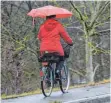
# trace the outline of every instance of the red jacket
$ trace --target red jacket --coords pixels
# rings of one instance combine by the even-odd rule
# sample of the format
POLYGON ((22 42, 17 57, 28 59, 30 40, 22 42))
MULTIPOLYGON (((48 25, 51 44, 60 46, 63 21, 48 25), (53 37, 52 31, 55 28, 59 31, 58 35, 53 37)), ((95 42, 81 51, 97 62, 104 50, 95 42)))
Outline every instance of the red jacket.
POLYGON ((41 25, 38 35, 37 34, 39 41, 40 39, 40 49, 41 53, 43 51, 53 52, 57 52, 62 56, 64 56, 64 52, 62 46, 60 42, 60 38, 63 38, 65 42, 69 43, 67 44, 72 44, 72 40, 69 36, 68 34, 60 23, 56 20, 52 19, 49 19, 45 21, 44 24, 41 25))

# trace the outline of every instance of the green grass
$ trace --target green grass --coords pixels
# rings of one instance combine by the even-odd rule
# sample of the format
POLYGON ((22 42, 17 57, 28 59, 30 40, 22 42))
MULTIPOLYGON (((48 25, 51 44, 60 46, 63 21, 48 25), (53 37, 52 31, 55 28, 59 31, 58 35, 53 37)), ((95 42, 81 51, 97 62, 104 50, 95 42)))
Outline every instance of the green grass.
POLYGON ((2 99, 7 99, 20 97, 31 95, 37 94, 41 94, 42 93, 40 89, 37 89, 37 90, 29 92, 27 92, 20 94, 7 95, 4 94, 2 95, 1 96, 2 99))
MULTIPOLYGON (((20 94, 7 95, 3 94, 1 96, 2 99, 7 99, 21 97, 31 95, 37 94, 41 94, 41 92, 42 94, 41 89, 37 89, 37 90, 29 92, 27 92, 20 94)), ((68 87, 70 88, 68 89, 78 88, 90 86, 93 86, 103 84, 111 82, 110 81, 110 79, 104 79, 104 80, 96 83, 92 82, 91 82, 87 84, 82 84, 68 87)), ((61 90, 59 89, 61 88, 53 88, 53 91, 51 92, 57 91, 61 90)), ((54 103, 61 103, 59 102, 55 102, 57 101, 53 102, 54 103)))
POLYGON ((52 102, 48 102, 51 103, 63 103, 59 101, 50 101, 52 102))

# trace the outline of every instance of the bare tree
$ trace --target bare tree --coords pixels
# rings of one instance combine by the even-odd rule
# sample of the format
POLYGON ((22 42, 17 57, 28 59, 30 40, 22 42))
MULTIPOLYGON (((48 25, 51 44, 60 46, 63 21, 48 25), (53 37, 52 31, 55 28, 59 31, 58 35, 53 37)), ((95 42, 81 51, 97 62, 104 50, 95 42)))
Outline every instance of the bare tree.
MULTIPOLYGON (((93 56, 92 52, 93 50, 92 39, 92 35, 94 35, 97 27, 102 24, 101 23, 101 21, 104 25, 106 23, 107 19, 105 20, 100 20, 102 17, 104 12, 105 12, 109 9, 110 3, 109 1, 96 1, 84 2, 86 1, 81 2, 85 7, 81 9, 76 6, 74 2, 70 1, 71 6, 72 5, 74 13, 76 14, 75 16, 79 19, 83 27, 84 34, 85 36, 85 41, 86 57, 86 64, 87 76, 87 80, 91 82, 94 82, 94 78, 97 68, 98 70, 99 64, 96 65, 94 69, 93 64, 93 56)), ((106 14, 109 19, 109 12, 106 13, 108 14, 106 14)), ((97 46, 98 45, 94 46, 97 47, 97 46)))

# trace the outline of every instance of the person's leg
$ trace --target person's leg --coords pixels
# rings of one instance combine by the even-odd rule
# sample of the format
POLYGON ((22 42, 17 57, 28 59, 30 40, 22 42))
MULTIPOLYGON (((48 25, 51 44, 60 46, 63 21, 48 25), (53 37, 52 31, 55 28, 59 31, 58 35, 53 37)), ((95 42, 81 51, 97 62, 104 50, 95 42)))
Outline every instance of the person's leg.
POLYGON ((64 61, 59 61, 56 65, 56 70, 60 70, 62 67, 64 63, 64 61))
POLYGON ((56 78, 59 78, 59 73, 64 64, 64 61, 59 61, 56 65, 56 73, 55 71, 56 78))
POLYGON ((65 59, 64 56, 60 56, 60 60, 59 61, 56 65, 56 70, 60 70, 64 64, 65 59))

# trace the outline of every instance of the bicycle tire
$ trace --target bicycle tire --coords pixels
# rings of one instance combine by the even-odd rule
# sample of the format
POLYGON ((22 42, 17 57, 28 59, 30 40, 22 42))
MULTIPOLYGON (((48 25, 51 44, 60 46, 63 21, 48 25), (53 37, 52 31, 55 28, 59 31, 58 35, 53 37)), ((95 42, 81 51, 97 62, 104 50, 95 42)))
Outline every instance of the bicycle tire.
POLYGON ((59 81, 60 89, 62 92, 63 93, 67 93, 68 91, 68 90, 70 83, 70 73, 68 68, 64 65, 62 69, 60 71, 60 73, 59 72, 60 77, 59 81), (63 74, 61 72, 62 71, 64 70, 66 73, 65 75, 67 80, 66 87, 63 87, 63 79, 62 81, 63 77, 62 78, 63 74))
MULTIPOLYGON (((51 95, 53 87, 53 83, 52 70, 51 71, 49 67, 47 67, 46 70, 46 72, 42 78, 41 85, 42 92, 45 97, 49 97, 51 95), (45 83, 49 82, 50 82, 50 88, 49 92, 46 91, 44 87, 44 83, 45 83), (48 74, 49 73, 50 73, 50 77, 48 81, 47 78, 46 78, 48 74)), ((46 84, 46 85, 47 85, 48 84, 46 84)))

